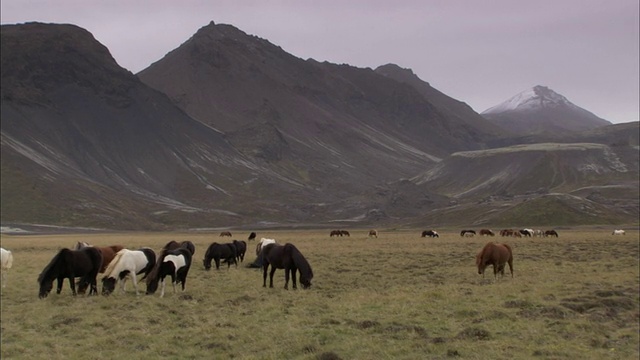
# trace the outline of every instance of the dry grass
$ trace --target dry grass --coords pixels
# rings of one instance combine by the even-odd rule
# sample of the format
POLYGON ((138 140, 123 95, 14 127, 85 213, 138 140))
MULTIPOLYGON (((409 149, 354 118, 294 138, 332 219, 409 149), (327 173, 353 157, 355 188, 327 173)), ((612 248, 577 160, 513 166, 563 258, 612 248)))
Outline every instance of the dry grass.
MULTIPOLYGON (((258 232, 258 237, 274 237, 281 243, 292 242, 304 253, 316 273, 311 290, 284 291, 283 270, 277 270, 274 289, 263 289, 261 271, 244 267, 255 258, 251 242, 245 262, 237 268, 206 272, 201 264, 205 249, 212 241, 227 242, 214 234, 149 233, 90 235, 2 236, 2 246, 14 252, 14 268, 9 271, 7 287, 2 290, 1 327, 2 359, 134 358, 349 359, 406 359, 427 358, 502 359, 525 358, 554 359, 637 359, 639 355, 639 232, 630 230, 626 236, 612 237, 608 231, 561 231, 558 239, 508 239, 514 250, 515 277, 495 280, 490 275, 483 279, 474 269, 474 255, 488 238, 462 238, 455 232, 444 232, 439 239, 419 238, 420 231, 381 231, 378 239, 368 239, 364 230, 351 230, 351 238, 329 238, 328 231, 284 231, 258 232), (186 293, 173 294, 170 285, 166 296, 136 296, 129 282, 126 295, 118 292, 110 296, 72 297, 66 282, 61 294, 38 300, 36 277, 60 247, 70 247, 81 240, 97 245, 121 244, 130 249, 147 246, 157 250, 170 240, 192 240, 196 245, 195 260, 188 277, 186 293)), ((235 239, 245 239, 248 233, 236 233, 235 239)))

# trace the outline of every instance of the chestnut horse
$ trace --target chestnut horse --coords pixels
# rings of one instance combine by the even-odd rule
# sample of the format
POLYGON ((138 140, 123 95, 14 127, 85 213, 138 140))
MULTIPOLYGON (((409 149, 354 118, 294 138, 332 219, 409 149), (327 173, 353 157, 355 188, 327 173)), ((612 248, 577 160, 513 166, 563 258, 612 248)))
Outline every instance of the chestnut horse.
POLYGON ((511 246, 504 244, 489 242, 476 254, 476 263, 478 270, 478 274, 482 274, 484 278, 484 271, 488 265, 493 265, 494 278, 497 278, 497 273, 500 272, 504 277, 505 263, 509 264, 511 275, 513 278, 513 258, 511 246))

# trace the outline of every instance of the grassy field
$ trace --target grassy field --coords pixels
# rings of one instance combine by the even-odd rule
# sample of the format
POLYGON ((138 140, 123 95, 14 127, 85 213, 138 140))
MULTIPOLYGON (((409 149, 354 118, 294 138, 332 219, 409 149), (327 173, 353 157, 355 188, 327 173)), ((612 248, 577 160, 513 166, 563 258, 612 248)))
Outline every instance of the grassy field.
MULTIPOLYGON (((201 262, 207 246, 214 241, 227 242, 216 234, 170 233, 132 233, 77 235, 19 236, 1 235, 2 246, 14 253, 14 263, 1 296, 1 359, 65 359, 156 358, 327 359, 639 359, 640 308, 639 231, 628 231, 626 236, 610 236, 610 230, 561 230, 559 238, 508 239, 497 237, 491 240, 508 242, 514 249, 515 276, 494 280, 491 267, 485 279, 476 273, 474 256, 489 238, 461 238, 457 232, 442 232, 440 239, 420 238, 420 231, 380 231, 379 239, 368 239, 366 230, 351 230, 351 238, 330 238, 328 230, 258 232, 258 236, 294 243, 312 265, 315 275, 311 290, 284 290, 284 272, 277 270, 273 289, 262 288, 262 272, 245 266, 255 259, 254 242, 250 243, 245 262, 237 268, 205 271, 201 262), (184 293, 173 294, 170 284, 166 297, 135 295, 130 281, 125 294, 118 291, 111 296, 73 297, 66 281, 60 296, 53 293, 43 300, 38 299, 37 276, 61 247, 72 247, 78 240, 100 245, 121 244, 130 249, 148 246, 157 251, 169 240, 192 240, 197 248, 184 293)), ((248 233, 234 232, 234 239, 246 239, 248 233)))

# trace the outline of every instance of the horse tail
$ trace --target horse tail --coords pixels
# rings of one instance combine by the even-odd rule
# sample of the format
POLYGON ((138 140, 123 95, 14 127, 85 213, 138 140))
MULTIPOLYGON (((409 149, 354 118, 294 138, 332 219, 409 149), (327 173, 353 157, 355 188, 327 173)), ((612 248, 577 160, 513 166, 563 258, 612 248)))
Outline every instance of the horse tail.
POLYGON ((154 265, 150 272, 146 275, 146 282, 148 285, 157 280, 159 275, 160 268, 165 257, 170 250, 166 249, 162 249, 156 260, 154 265))
POLYGON ((126 252, 124 248, 123 250, 118 251, 112 260, 108 265, 104 272, 104 274, 103 279, 110 278, 112 274, 122 257, 126 252))
POLYGON ((299 270, 301 277, 304 276, 309 282, 313 277, 313 272, 311 266, 303 255, 293 244, 287 243, 284 248, 284 254, 290 254, 295 266, 299 270))

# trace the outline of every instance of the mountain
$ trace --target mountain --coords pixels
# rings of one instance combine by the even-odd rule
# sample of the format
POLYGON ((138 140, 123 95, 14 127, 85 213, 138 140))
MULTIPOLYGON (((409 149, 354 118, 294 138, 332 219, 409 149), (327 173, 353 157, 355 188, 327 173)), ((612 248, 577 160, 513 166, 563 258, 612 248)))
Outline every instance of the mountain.
POLYGON ((588 111, 570 102, 567 98, 544 86, 535 86, 516 95, 502 103, 485 110, 482 114, 485 118, 517 135, 526 135, 542 133, 563 133, 588 130, 612 124, 608 121, 600 118, 588 111))
POLYGON ((257 164, 234 148, 222 133, 188 116, 163 94, 146 86, 133 74, 118 66, 105 47, 98 43, 89 32, 76 26, 31 23, 22 25, 3 25, 1 29, 2 63, 1 109, 2 183, 2 222, 33 222, 133 229, 174 227, 183 225, 200 226, 239 224, 269 212, 282 211, 281 198, 310 198, 302 187, 257 164), (236 205, 253 203, 257 208, 236 205))
POLYGON ((527 214, 547 214, 552 207, 557 223, 629 223, 638 220, 638 150, 637 123, 609 126, 568 134, 552 144, 514 144, 509 141, 533 141, 542 137, 513 137, 463 103, 436 90, 409 70, 389 63, 374 70, 297 58, 266 40, 248 35, 232 26, 210 24, 137 76, 117 65, 110 52, 87 31, 73 25, 31 23, 1 26, 1 211, 3 224, 41 224, 70 227, 149 230, 231 227, 245 228, 284 227, 384 226, 489 223, 527 223, 527 214))

